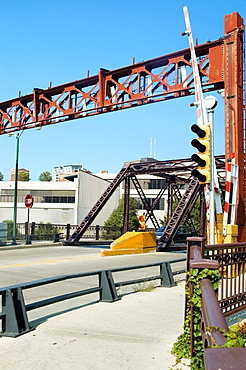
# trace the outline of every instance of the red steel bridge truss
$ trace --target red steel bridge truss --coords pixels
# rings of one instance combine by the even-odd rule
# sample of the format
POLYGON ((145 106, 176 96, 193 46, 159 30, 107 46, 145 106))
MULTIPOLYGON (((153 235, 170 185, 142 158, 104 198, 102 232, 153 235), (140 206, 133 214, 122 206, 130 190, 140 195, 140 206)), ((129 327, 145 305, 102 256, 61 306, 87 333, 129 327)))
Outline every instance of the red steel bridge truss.
MULTIPOLYGON (((167 189, 168 195, 168 224, 163 235, 165 242, 157 249, 160 251, 164 250, 168 246, 175 235, 179 226, 187 222, 191 222, 191 226, 195 232, 204 234, 205 228, 205 219, 201 217, 200 230, 195 230, 191 220, 190 213, 195 202, 199 195, 204 207, 205 205, 202 190, 197 179, 190 176, 191 172, 197 165, 189 159, 158 161, 149 162, 141 161, 137 163, 126 163, 84 219, 74 232, 69 238, 66 244, 71 244, 78 243, 81 237, 92 223, 98 214, 121 183, 124 182, 124 220, 122 233, 125 233, 128 229, 129 204, 130 192, 130 182, 131 180, 146 210, 146 223, 150 217, 155 230, 159 229, 159 224, 153 212, 157 203, 167 189), (158 176, 165 179, 163 188, 159 192, 152 205, 150 205, 136 176, 142 174, 150 174, 158 176), (180 201, 174 213, 172 211, 172 201, 175 197, 180 201), (180 189, 185 184, 187 188, 183 195, 181 195, 180 189)), ((220 171, 224 171, 225 165, 223 156, 216 156, 216 168, 220 171)))
MULTIPOLYGON (((60 122, 92 116, 105 113, 191 95, 195 93, 190 50, 186 49, 114 70, 100 69, 99 74, 54 87, 43 89, 36 88, 30 94, 0 103, 0 134, 4 134, 32 128, 42 127, 60 122)), ((224 36, 218 40, 195 46, 203 92, 208 92, 224 89, 225 103, 225 157, 226 161, 230 160, 233 152, 236 152, 236 159, 239 166, 239 187, 237 199, 237 217, 241 238, 244 233, 245 219, 245 166, 243 153, 245 153, 244 100, 243 83, 244 69, 244 29, 243 20, 237 12, 225 16, 224 36)))

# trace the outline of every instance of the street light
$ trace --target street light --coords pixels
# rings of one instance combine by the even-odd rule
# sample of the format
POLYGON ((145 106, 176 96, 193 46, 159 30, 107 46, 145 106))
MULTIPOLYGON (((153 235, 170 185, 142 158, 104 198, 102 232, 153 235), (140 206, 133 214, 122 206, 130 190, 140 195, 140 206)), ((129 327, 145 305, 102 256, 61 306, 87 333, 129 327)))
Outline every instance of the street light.
POLYGON ((13 223, 13 228, 12 245, 16 245, 17 244, 16 239, 16 233, 17 215, 17 203, 18 185, 18 172, 19 154, 19 141, 23 131, 20 131, 22 132, 15 134, 14 132, 13 134, 11 133, 7 135, 10 136, 14 135, 16 139, 16 159, 15 174, 15 178, 14 197, 14 204, 13 223))

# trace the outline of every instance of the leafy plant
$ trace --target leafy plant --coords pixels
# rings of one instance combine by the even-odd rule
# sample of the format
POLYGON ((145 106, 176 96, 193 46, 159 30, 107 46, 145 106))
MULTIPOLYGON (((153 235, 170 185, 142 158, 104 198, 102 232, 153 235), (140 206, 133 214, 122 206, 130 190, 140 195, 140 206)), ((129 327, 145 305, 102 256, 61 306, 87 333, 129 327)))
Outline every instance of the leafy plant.
POLYGON ((204 350, 203 346, 201 329, 200 325, 201 319, 201 308, 202 304, 201 299, 202 299, 201 294, 200 283, 202 279, 206 278, 210 279, 212 285, 215 290, 218 288, 218 284, 220 277, 219 271, 206 269, 201 270, 197 269, 192 269, 187 273, 189 277, 187 281, 186 289, 187 301, 187 307, 185 320, 184 324, 183 333, 178 337, 177 341, 173 346, 171 353, 176 357, 176 365, 184 358, 191 358, 191 369, 196 370, 204 370, 204 364, 203 360, 204 350), (192 359, 191 356, 191 308, 193 311, 193 336, 194 338, 192 359), (190 282, 192 286, 192 295, 190 291, 190 282))
MULTIPOLYGON (((104 227, 108 229, 103 233, 103 239, 109 240, 118 238, 120 235, 120 227, 121 229, 123 225, 124 209, 124 197, 122 197, 119 201, 118 206, 111 214, 107 221, 104 223, 104 227)), ((128 230, 130 231, 137 230, 138 226, 137 207, 137 201, 134 199, 130 198, 129 203, 129 225, 128 230)))
MULTIPOLYGON (((195 203, 190 214, 191 219, 195 230, 199 231, 200 227, 200 216, 201 210, 200 203, 200 199, 198 198, 195 203)), ((172 209, 172 213, 174 212, 177 207, 179 203, 179 200, 175 194, 173 198, 172 209)), ((163 220, 159 219, 160 224, 165 226, 168 222, 168 218, 167 215, 165 215, 163 220)), ((189 221, 185 221, 187 222, 184 224, 189 230, 191 225, 190 225, 189 221)))
POLYGON ((42 172, 39 176, 39 181, 50 181, 52 180, 52 176, 50 172, 48 171, 44 171, 46 172, 42 172))
POLYGON ((20 171, 18 174, 18 181, 28 181, 30 180, 29 173, 29 172, 24 171, 20 171))
POLYGON ((59 233, 59 228, 55 226, 54 226, 50 223, 49 222, 45 224, 46 223, 40 222, 37 226, 36 224, 35 233, 37 235, 45 235, 46 237, 47 238, 50 234, 51 239, 53 237, 52 233, 53 234, 59 233))
POLYGON ((210 332, 215 331, 213 330, 219 331, 226 337, 226 341, 224 345, 218 345, 214 340, 212 347, 221 347, 225 348, 232 347, 246 347, 246 320, 239 320, 239 322, 235 324, 230 326, 228 332, 220 328, 216 327, 210 327, 206 329, 210 332))

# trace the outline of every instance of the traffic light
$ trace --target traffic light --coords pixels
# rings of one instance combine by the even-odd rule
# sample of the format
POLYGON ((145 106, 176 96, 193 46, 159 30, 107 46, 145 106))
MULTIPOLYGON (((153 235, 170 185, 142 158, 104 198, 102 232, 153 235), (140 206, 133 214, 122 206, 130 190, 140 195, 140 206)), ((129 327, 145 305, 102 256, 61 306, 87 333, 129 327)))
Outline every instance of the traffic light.
POLYGON ((192 146, 198 149, 198 153, 191 156, 191 159, 198 164, 198 168, 192 171, 192 175, 198 178, 200 184, 205 184, 210 182, 210 125, 208 124, 202 125, 194 124, 191 126, 191 130, 198 135, 198 138, 191 141, 192 146))

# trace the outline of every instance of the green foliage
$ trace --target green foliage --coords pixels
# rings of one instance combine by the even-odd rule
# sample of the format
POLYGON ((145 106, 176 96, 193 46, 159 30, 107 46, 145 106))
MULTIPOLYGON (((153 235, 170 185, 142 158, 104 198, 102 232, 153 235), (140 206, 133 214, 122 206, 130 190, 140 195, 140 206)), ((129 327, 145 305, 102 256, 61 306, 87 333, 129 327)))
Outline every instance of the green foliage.
POLYGON ((219 331, 226 337, 226 341, 224 345, 218 345, 214 340, 212 347, 221 347, 225 348, 238 347, 245 347, 246 345, 246 320, 239 320, 239 322, 229 327, 229 331, 227 333, 226 331, 222 329, 217 327, 213 327, 207 328, 207 331, 211 332, 215 331, 219 331))
POLYGON ((195 228, 198 232, 200 230, 200 226, 201 212, 200 201, 199 196, 191 212, 191 218, 195 228))
POLYGON ((52 176, 50 172, 48 171, 44 171, 46 172, 42 172, 39 177, 39 181, 50 181, 52 180, 52 176))
MULTIPOLYGON (((194 226, 196 230, 199 230, 200 228, 200 202, 199 198, 198 198, 192 210, 190 215, 194 226)), ((175 197, 174 195, 172 206, 172 213, 174 212, 179 202, 179 200, 176 195, 175 197)), ((163 220, 159 220, 161 225, 167 225, 168 220, 166 215, 165 215, 163 220)), ((185 226, 189 227, 189 223, 187 221, 185 225, 185 226)))
POLYGON ((180 334, 177 340, 178 341, 174 343, 171 353, 176 357, 176 364, 180 363, 182 359, 189 359, 190 357, 190 330, 188 326, 185 321, 184 332, 181 334, 180 334))
POLYGON ((29 173, 24 171, 20 171, 18 174, 18 181, 28 181, 30 180, 29 175, 29 173))
MULTIPOLYGON (((120 230, 123 226, 124 208, 124 197, 122 197, 119 201, 118 206, 111 214, 107 221, 104 224, 105 228, 109 228, 104 232, 103 233, 103 239, 109 240, 113 240, 119 237, 120 235, 120 230)), ((134 199, 130 198, 129 201, 129 226, 128 230, 130 231, 137 230, 138 226, 137 205, 137 201, 134 199)))
POLYGON ((218 287, 220 276, 219 271, 206 269, 200 270, 196 269, 192 269, 187 273, 189 277, 187 283, 186 289, 187 301, 187 308, 185 320, 184 325, 184 332, 178 337, 177 341, 173 346, 172 353, 176 358, 176 364, 180 362, 184 358, 191 358, 191 350, 190 346, 191 340, 191 307, 193 311, 193 326, 194 344, 193 354, 191 360, 191 370, 205 370, 204 365, 203 358, 204 352, 201 329, 200 325, 201 321, 201 312, 202 300, 201 294, 200 283, 202 279, 207 278, 211 281, 213 288, 216 290, 218 287), (192 283, 193 294, 191 294, 189 287, 189 283, 192 283))
POLYGON ((226 337, 226 341, 223 347, 245 347, 246 345, 246 324, 245 319, 244 321, 236 323, 229 328, 229 331, 224 333, 225 337, 226 337))
POLYGON ((1 171, 0 173, 0 181, 2 181, 4 177, 1 171))
POLYGON ((36 224, 35 233, 37 235, 43 234, 45 235, 50 234, 54 234, 59 232, 59 228, 54 226, 50 223, 49 222, 45 224, 46 223, 40 222, 37 226, 36 224))

